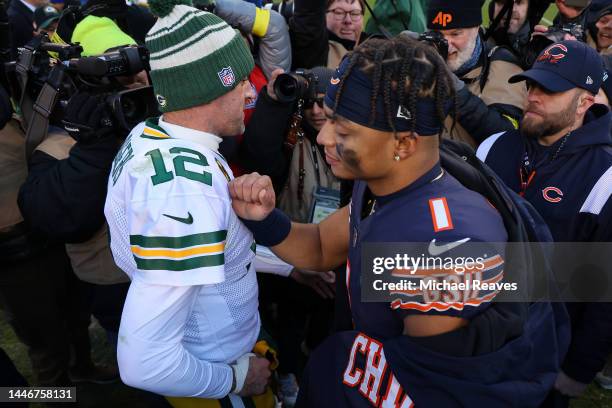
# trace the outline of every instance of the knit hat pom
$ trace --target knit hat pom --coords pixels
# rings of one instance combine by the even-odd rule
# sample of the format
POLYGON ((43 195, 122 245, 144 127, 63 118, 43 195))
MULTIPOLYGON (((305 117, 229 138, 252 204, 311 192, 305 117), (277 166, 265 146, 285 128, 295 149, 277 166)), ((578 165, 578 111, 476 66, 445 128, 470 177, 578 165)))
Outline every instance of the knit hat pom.
POLYGON ((184 5, 192 6, 192 0, 149 0, 148 3, 150 9, 153 14, 159 17, 164 17, 171 13, 175 5, 183 4, 184 5))

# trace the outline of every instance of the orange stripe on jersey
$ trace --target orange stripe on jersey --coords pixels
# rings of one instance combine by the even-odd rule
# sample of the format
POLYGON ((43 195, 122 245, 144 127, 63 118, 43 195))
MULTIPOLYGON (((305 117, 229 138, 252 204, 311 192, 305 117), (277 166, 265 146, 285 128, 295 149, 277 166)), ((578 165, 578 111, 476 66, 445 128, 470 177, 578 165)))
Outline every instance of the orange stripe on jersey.
POLYGON ((224 250, 225 244, 223 243, 213 245, 182 250, 158 249, 144 249, 137 246, 132 246, 132 252, 136 255, 144 257, 163 258, 181 258, 194 255, 214 253, 215 252, 221 252, 224 250))
POLYGON ((427 312, 432 310, 441 311, 445 311, 452 308, 458 310, 463 310, 464 305, 477 306, 483 303, 491 301, 500 291, 496 291, 479 299, 469 300, 464 303, 460 302, 449 303, 439 302, 433 302, 424 304, 416 302, 403 302, 400 300, 394 300, 391 304, 391 308, 396 309, 404 309, 417 310, 423 312, 427 312))
POLYGON ((429 199, 429 205, 433 223, 434 231, 437 232, 448 230, 452 230, 454 228, 449 208, 445 197, 429 199))

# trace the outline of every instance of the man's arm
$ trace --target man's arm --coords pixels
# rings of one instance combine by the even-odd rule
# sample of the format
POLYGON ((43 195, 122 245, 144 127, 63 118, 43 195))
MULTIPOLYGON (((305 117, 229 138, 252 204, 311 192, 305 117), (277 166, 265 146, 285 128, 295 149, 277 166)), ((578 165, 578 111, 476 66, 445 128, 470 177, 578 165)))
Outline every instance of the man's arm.
POLYGON ((30 162, 28 177, 20 189, 18 203, 24 218, 33 228, 52 239, 70 243, 84 242, 91 238, 104 224, 104 215, 103 211, 107 188, 108 177, 112 161, 117 151, 117 138, 112 135, 86 146, 78 142, 71 150, 67 158, 60 160, 41 151, 35 151, 30 162))
POLYGON ((243 141, 240 147, 240 154, 242 162, 247 171, 255 171, 270 176, 277 189, 282 189, 287 179, 289 164, 286 157, 283 144, 288 130, 291 117, 294 110, 294 104, 278 102, 273 89, 275 81, 282 70, 275 70, 267 86, 262 89, 259 95, 254 113, 246 128, 243 141))
POLYGON ((522 110, 514 106, 502 104, 497 104, 487 105, 477 96, 471 93, 466 87, 457 93, 458 109, 458 122, 478 144, 482 143, 486 138, 498 132, 514 130, 517 128, 518 121, 522 115, 522 110))
POLYGON ((310 224, 292 223, 290 232, 286 239, 279 244, 271 248, 274 253, 282 259, 299 269, 312 270, 322 272, 326 272, 335 268, 346 262, 348 253, 349 231, 348 206, 345 206, 332 214, 319 224, 310 224))
POLYGON ((189 313, 198 293, 198 286, 170 286, 147 284, 136 278, 131 285, 124 306, 119 334, 117 357, 122 381, 128 385, 167 396, 190 396, 210 398, 222 398, 231 391, 233 380, 232 368, 227 364, 210 362, 196 358, 183 347, 182 340, 189 313))
POLYGON ((312 68, 316 66, 326 66, 327 64, 329 49, 329 37, 326 25, 325 16, 326 0, 295 0, 294 7, 294 14, 290 22, 290 28, 293 68, 312 68))
POLYGON ((233 208, 237 215, 244 220, 248 227, 253 231, 256 239, 272 240, 271 249, 278 257, 298 268, 326 272, 345 262, 348 253, 349 237, 349 208, 346 206, 336 211, 319 224, 309 224, 291 223, 279 210, 275 210, 275 195, 271 180, 268 176, 261 176, 257 172, 234 179, 229 185, 233 208))

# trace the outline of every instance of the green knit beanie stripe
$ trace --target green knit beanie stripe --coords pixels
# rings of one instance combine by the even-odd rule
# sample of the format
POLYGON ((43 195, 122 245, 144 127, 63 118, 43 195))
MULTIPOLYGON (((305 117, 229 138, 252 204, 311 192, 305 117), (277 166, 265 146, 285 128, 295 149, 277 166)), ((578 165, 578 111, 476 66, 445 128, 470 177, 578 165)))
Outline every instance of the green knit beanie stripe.
POLYGON ((176 35, 172 34, 166 37, 175 37, 173 38, 168 38, 164 37, 157 41, 161 42, 164 41, 171 44, 175 44, 171 47, 154 47, 150 48, 151 54, 150 60, 162 60, 166 57, 176 54, 193 46, 200 41, 206 41, 209 35, 225 30, 221 39, 227 45, 235 36, 232 29, 225 24, 216 24, 218 25, 211 26, 203 30, 195 31, 193 34, 189 33, 181 33, 182 35, 176 35))
POLYGON ((184 5, 175 5, 169 13, 159 18, 147 36, 146 44, 150 52, 151 77, 161 112, 168 112, 185 109, 210 102, 235 88, 239 83, 249 75, 254 66, 253 58, 245 42, 237 32, 216 15, 198 10, 184 5))
POLYGON ((205 15, 205 12, 195 9, 192 11, 188 12, 183 15, 175 22, 154 32, 150 31, 147 35, 147 40, 152 40, 160 36, 168 34, 175 30, 179 29, 184 24, 196 17, 205 15))

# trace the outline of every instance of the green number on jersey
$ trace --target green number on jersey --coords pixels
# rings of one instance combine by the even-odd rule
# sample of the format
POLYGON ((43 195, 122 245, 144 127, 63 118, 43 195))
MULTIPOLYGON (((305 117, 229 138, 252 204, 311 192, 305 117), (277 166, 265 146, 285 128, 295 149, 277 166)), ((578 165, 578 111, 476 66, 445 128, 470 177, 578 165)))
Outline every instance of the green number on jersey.
MULTIPOLYGON (((173 163, 174 169, 177 177, 183 177, 191 180, 200 182, 212 186, 212 174, 208 172, 204 171, 200 173, 192 171, 186 169, 185 163, 190 163, 204 167, 208 167, 208 162, 205 156, 199 152, 191 149, 180 147, 173 147, 168 152, 179 155, 173 158, 173 163), (181 155, 179 153, 186 153, 195 155, 196 157, 181 155)), ((161 184, 170 181, 174 178, 173 172, 167 170, 163 157, 159 149, 156 149, 145 153, 151 158, 155 173, 151 178, 153 185, 161 184)))

